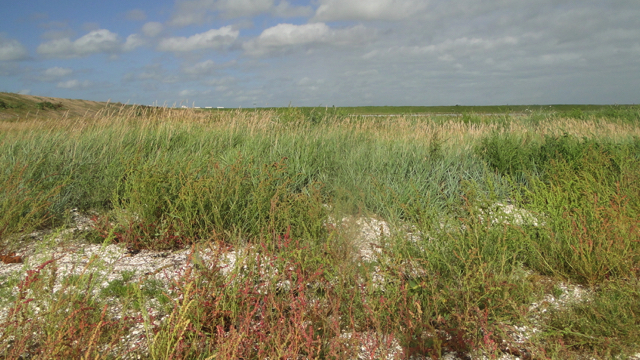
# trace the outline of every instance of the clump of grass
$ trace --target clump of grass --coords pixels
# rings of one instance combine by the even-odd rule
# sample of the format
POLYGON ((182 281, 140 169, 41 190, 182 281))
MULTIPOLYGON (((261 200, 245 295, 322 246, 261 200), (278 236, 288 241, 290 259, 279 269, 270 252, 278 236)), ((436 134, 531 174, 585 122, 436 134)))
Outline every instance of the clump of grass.
MULTIPOLYGON (((12 167, 0 172, 0 240, 4 241, 9 235, 20 233, 34 229, 49 223, 53 216, 49 209, 53 199, 60 191, 64 184, 60 184, 49 188, 42 186, 43 181, 38 181, 30 179, 25 176, 29 166, 16 163, 12 167)), ((4 252, 1 249, 9 244, 0 243, 0 253, 4 252)))
POLYGON ((165 285, 162 281, 155 279, 144 279, 139 282, 132 282, 136 271, 124 271, 121 279, 115 279, 109 282, 108 285, 100 289, 100 295, 105 298, 113 298, 127 302, 132 302, 129 306, 138 311, 145 305, 144 300, 151 299, 157 299, 161 305, 166 305, 170 300, 165 294, 165 285))
POLYGON ((528 139, 508 134, 497 134, 484 138, 476 151, 484 159, 487 164, 501 174, 513 176, 521 176, 526 171, 530 171, 535 170, 535 164, 531 158, 531 146, 528 139))
POLYGON ((112 235, 115 241, 125 243, 138 249, 147 248, 160 250, 180 248, 195 242, 212 240, 227 240, 241 236, 248 239, 258 238, 264 234, 281 234, 290 229, 293 236, 306 238, 312 241, 322 241, 326 233, 323 223, 326 217, 319 188, 315 183, 299 190, 292 188, 295 181, 286 169, 286 159, 267 165, 257 166, 240 158, 233 164, 225 165, 210 163, 207 168, 177 173, 155 166, 134 167, 124 175, 123 180, 114 196, 114 212, 127 215, 113 226, 107 218, 98 221, 100 230, 104 237, 112 235))

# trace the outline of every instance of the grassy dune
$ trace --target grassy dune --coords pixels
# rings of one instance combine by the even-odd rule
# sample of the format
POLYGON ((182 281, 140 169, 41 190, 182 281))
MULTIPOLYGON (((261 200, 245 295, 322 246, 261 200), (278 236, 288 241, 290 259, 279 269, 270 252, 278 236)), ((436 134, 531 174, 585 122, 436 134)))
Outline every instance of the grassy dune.
POLYGON ((359 117, 340 111, 314 112, 296 108, 250 111, 201 111, 124 107, 92 116, 0 122, 0 252, 9 253, 25 245, 22 235, 38 229, 63 229, 70 224, 70 209, 96 214, 94 227, 74 241, 117 243, 136 249, 171 251, 190 246, 243 251, 244 260, 225 272, 217 259, 203 262, 161 292, 146 291, 145 283, 124 280, 110 286, 123 291, 94 293, 81 290, 95 286, 90 269, 53 292, 56 261, 47 262, 27 275, 3 279, 4 305, 10 309, 0 326, 0 356, 116 358, 137 355, 150 358, 357 358, 362 343, 376 339, 367 354, 380 359, 395 346, 397 358, 421 355, 437 358, 449 352, 498 357, 505 353, 521 357, 566 359, 587 355, 601 359, 640 353, 640 288, 637 281, 640 258, 640 107, 619 107, 547 112, 540 110, 517 116, 468 113, 459 117, 359 117), (376 240, 381 253, 373 258, 363 258, 348 219, 382 220, 391 229, 376 240), (146 326, 146 349, 121 349, 118 340, 138 322, 146 326), (567 287, 584 289, 588 298, 558 307, 550 305, 567 287), (140 304, 152 297, 164 299, 164 321, 151 319, 140 304), (520 329, 529 329, 523 338, 513 337, 520 329), (275 271, 264 276, 264 261, 275 271), (60 311, 34 310, 43 304, 60 311))

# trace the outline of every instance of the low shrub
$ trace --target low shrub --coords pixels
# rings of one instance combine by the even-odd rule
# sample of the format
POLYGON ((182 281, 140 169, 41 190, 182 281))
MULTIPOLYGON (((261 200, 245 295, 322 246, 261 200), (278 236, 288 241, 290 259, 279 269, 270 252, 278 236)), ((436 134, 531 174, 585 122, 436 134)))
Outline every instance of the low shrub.
POLYGON ((46 110, 48 109, 53 110, 57 110, 62 109, 63 105, 60 103, 54 103, 47 101, 43 101, 45 102, 40 102, 36 104, 36 107, 40 110, 46 110))

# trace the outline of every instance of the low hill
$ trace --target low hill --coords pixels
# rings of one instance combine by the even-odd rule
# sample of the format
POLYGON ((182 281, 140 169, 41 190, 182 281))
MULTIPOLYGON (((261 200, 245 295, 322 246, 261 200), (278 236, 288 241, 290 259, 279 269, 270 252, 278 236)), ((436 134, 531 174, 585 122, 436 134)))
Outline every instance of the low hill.
POLYGON ((22 119, 75 117, 84 116, 92 116, 100 112, 111 108, 115 109, 124 105, 117 103, 100 102, 76 99, 67 99, 28 95, 24 95, 13 93, 0 92, 0 121, 13 121, 22 119))

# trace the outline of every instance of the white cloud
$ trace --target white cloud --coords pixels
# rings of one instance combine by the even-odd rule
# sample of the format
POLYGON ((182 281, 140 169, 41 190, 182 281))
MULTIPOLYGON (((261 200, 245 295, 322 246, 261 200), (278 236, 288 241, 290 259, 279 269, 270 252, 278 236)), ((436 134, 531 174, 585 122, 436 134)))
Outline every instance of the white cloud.
POLYGON ((186 26, 196 24, 202 24, 208 21, 212 20, 211 13, 224 18, 230 18, 247 17, 262 14, 268 14, 279 17, 291 17, 310 16, 313 9, 309 6, 294 6, 285 0, 280 0, 276 6, 274 0, 187 0, 183 1, 178 1, 176 5, 176 11, 172 16, 170 24, 176 26, 186 26))
POLYGON ((298 25, 288 24, 279 24, 273 27, 264 30, 258 38, 261 45, 266 46, 280 46, 301 44, 322 41, 326 41, 332 31, 325 23, 315 23, 313 24, 298 25))
POLYGON ((439 43, 420 46, 394 46, 390 47, 385 50, 380 49, 376 49, 364 55, 363 58, 368 59, 379 57, 386 57, 434 55, 440 60, 446 62, 451 62, 456 60, 456 58, 476 54, 490 55, 485 51, 514 46, 519 45, 519 39, 512 36, 506 36, 502 37, 488 39, 476 37, 469 38, 465 37, 454 39, 448 39, 439 43))
POLYGON ((68 68, 54 67, 45 70, 42 74, 39 79, 43 81, 53 81, 69 75, 73 73, 73 70, 68 68))
POLYGON ((140 80, 161 80, 166 77, 166 70, 159 64, 154 64, 150 65, 146 65, 142 70, 135 73, 135 77, 140 80))
POLYGON ((407 19, 426 8, 427 1, 417 0, 369 0, 365 1, 359 0, 321 0, 315 16, 313 20, 320 21, 359 20, 400 20, 407 19))
POLYGON ((82 81, 76 80, 67 80, 69 81, 59 82, 56 87, 58 88, 65 89, 79 89, 86 88, 90 86, 91 86, 91 82, 87 80, 80 82, 82 81))
POLYGON ((47 76, 54 77, 63 77, 68 75, 72 73, 74 71, 72 70, 67 68, 53 67, 54 68, 49 68, 45 70, 44 74, 47 76))
POLYGON ((17 40, 5 38, 1 33, 0 36, 0 61, 14 61, 23 60, 28 57, 28 52, 26 48, 19 42, 17 40))
POLYGON ((236 40, 239 34, 239 30, 235 30, 230 26, 226 26, 219 29, 212 29, 206 32, 194 35, 190 37, 174 37, 162 39, 157 48, 160 51, 182 52, 186 52, 205 49, 218 49, 231 44, 236 40))
POLYGON ((18 94, 25 95, 29 95, 31 93, 31 89, 22 89, 18 91, 18 94))
POLYGON ((201 24, 207 21, 210 12, 222 13, 226 17, 234 17, 255 15, 266 11, 273 6, 273 0, 186 0, 176 2, 177 11, 173 15, 170 24, 176 26, 186 26, 196 24, 201 24))
POLYGON ((442 53, 449 52, 460 53, 473 51, 477 49, 480 50, 489 50, 503 46, 518 45, 518 39, 512 36, 506 36, 501 38, 487 39, 475 37, 471 38, 463 37, 452 40, 448 39, 436 45, 416 46, 404 49, 417 54, 428 53, 442 53))
POLYGON ((279 24, 273 27, 266 29, 256 38, 243 44, 243 47, 248 54, 258 56, 282 49, 301 45, 314 44, 321 44, 344 45, 353 44, 367 40, 370 36, 370 32, 361 25, 346 29, 340 29, 336 30, 332 29, 324 23, 314 23, 310 24, 299 25, 287 24, 279 24))
POLYGON ((143 34, 149 37, 154 37, 159 35, 163 30, 163 26, 161 23, 157 22, 148 22, 143 25, 142 30, 143 34))
POLYGON ((37 52, 45 57, 52 58, 73 58, 82 57, 102 53, 114 56, 122 52, 127 52, 147 44, 147 40, 138 34, 129 35, 123 43, 117 34, 105 29, 99 29, 90 32, 74 41, 67 37, 56 39, 40 44, 37 49, 37 52))
POLYGON ((196 24, 200 24, 204 23, 205 16, 205 12, 183 12, 185 13, 180 13, 173 16, 170 22, 170 25, 182 27, 196 24))
POLYGON ((223 13, 225 17, 234 17, 251 16, 268 12, 273 6, 273 0, 220 0, 215 3, 215 9, 223 13))
POLYGON ((192 75, 209 75, 213 74, 216 70, 218 66, 214 61, 210 60, 204 61, 188 67, 184 67, 181 71, 185 74, 192 75))
POLYGON ((295 84, 299 86, 307 89, 316 90, 318 89, 318 85, 321 85, 325 83, 324 79, 321 79, 313 80, 308 77, 305 76, 297 82, 295 84))
POLYGON ((194 95, 198 94, 198 92, 194 90, 186 89, 179 92, 179 94, 180 97, 185 97, 194 96, 194 95))
POLYGON ((133 34, 128 36, 125 42, 122 47, 123 52, 124 51, 130 51, 138 47, 143 46, 147 44, 147 42, 143 37, 138 34, 133 34))
POLYGON ((105 29, 100 29, 91 32, 72 42, 69 38, 55 40, 44 43, 38 46, 37 52, 46 57, 66 58, 81 57, 99 53, 115 54, 122 51, 122 45, 117 34, 111 32, 105 29))
POLYGON ((228 76, 227 77, 219 78, 215 78, 204 81, 203 84, 210 86, 217 86, 218 88, 223 87, 227 88, 227 85, 232 85, 236 83, 236 79, 234 77, 228 76))
POLYGON ((134 9, 129 11, 125 14, 126 19, 134 21, 143 21, 147 19, 146 13, 142 10, 138 9, 134 9))
POLYGON ((305 77, 303 78, 297 82, 297 85, 304 86, 310 85, 312 82, 312 80, 307 77, 305 77))
POLYGON ((281 1, 279 4, 271 9, 271 13, 275 16, 283 18, 296 17, 308 17, 312 15, 313 11, 311 7, 307 6, 292 6, 286 1, 281 1))
POLYGON ((155 63, 157 64, 150 64, 123 75, 122 80, 124 82, 142 81, 147 84, 158 83, 176 83, 184 80, 184 77, 170 72, 163 68, 161 64, 155 63))

